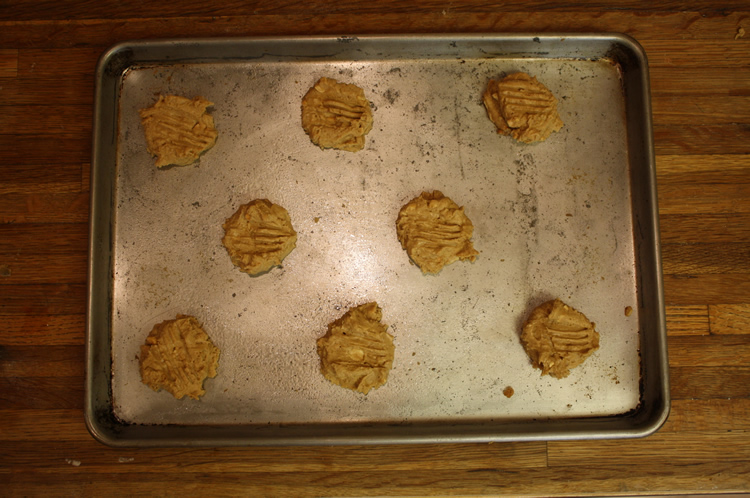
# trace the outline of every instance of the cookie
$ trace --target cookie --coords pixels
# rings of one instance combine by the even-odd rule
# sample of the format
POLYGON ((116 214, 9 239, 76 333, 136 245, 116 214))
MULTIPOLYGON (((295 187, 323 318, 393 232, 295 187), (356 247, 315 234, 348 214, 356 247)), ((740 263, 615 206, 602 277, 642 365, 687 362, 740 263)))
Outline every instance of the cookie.
POLYGON ((146 339, 145 344, 140 346, 139 364, 142 382, 158 392, 162 388, 170 392, 176 399, 181 399, 185 396, 198 400, 205 392, 203 387, 204 379, 216 377, 220 351, 212 342, 195 317, 182 315, 177 315, 176 319, 165 321, 155 325, 146 339))
POLYGON ((156 157, 155 165, 159 168, 170 165, 188 165, 196 161, 200 155, 214 146, 218 134, 214 126, 213 117, 206 112, 212 103, 200 96, 190 99, 181 96, 168 95, 160 97, 153 106, 139 111, 144 130, 149 153, 156 157))
POLYGON ((490 119, 496 126, 499 134, 512 136, 520 142, 529 143, 544 141, 553 133, 562 129, 563 123, 557 111, 557 100, 551 92, 535 78, 525 73, 514 73, 498 81, 490 80, 483 95, 483 101, 490 119))
POLYGON ((339 83, 334 79, 323 77, 307 92, 302 101, 302 125, 312 142, 324 149, 331 148, 354 152, 363 149, 365 144, 365 135, 372 129, 373 117, 369 102, 365 97, 362 89, 352 84, 339 83))
POLYGON ((460 260, 474 261, 479 253, 474 249, 471 239, 473 235, 473 224, 464 212, 464 208, 459 206, 439 191, 433 191, 432 193, 424 192, 401 208, 396 223, 398 239, 413 262, 425 273, 437 274, 444 266, 460 260))
POLYGON ((548 375, 558 378, 567 377, 572 369, 580 365, 599 348, 599 334, 595 329, 595 324, 588 320, 585 315, 559 300, 555 299, 544 303, 533 310, 523 326, 521 337, 521 341, 534 367, 542 370, 542 375, 548 375))
POLYGON ((233 263, 242 271, 251 275, 258 275, 280 265, 282 261, 296 246, 297 234, 292 225, 290 217, 286 209, 265 199, 256 199, 240 207, 223 225, 225 232, 222 242, 228 252, 233 263))
POLYGON ((339 319, 329 324, 327 334, 317 340, 317 350, 321 360, 321 371, 325 378, 336 385, 366 394, 372 389, 385 385, 393 363, 395 348, 392 337, 387 331, 388 326, 381 323, 382 311, 374 301, 351 309, 339 319))

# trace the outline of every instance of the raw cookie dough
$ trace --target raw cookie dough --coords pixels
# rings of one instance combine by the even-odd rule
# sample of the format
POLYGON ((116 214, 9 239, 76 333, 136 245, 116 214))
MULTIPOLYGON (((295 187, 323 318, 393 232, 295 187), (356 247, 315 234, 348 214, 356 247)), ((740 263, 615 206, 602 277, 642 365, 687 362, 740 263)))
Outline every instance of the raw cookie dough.
POLYGON ((139 361, 142 382, 156 391, 163 388, 170 392, 176 399, 181 399, 186 395, 196 400, 205 393, 203 382, 207 377, 214 378, 217 374, 217 367, 220 351, 212 342, 195 317, 182 315, 177 315, 176 319, 166 321, 156 324, 146 339, 145 344, 141 345, 139 361))
POLYGON ((225 232, 222 242, 229 254, 232 261, 242 271, 251 275, 258 275, 280 265, 282 261, 296 246, 297 234, 292 226, 290 217, 286 209, 265 199, 256 199, 240 207, 223 225, 225 232))
POLYGON ((490 119, 496 126, 499 134, 511 135, 520 142, 529 143, 546 140, 552 132, 558 131, 563 127, 563 123, 557 111, 557 100, 551 92, 535 78, 525 73, 514 73, 499 81, 490 80, 482 98, 490 119))
POLYGON ((459 260, 474 261, 479 253, 473 247, 471 240, 473 233, 473 224, 464 213, 464 209, 437 190, 431 193, 424 192, 401 208, 396 222, 397 234, 399 240, 413 262, 419 266, 423 273, 439 273, 444 266, 459 260))
POLYGON ((591 322, 581 313, 559 300, 555 299, 544 303, 533 310, 522 329, 521 340, 523 346, 530 358, 534 367, 542 370, 542 375, 548 374, 557 378, 563 378, 569 375, 571 369, 583 363, 585 359, 599 348, 599 334, 595 329, 595 324, 591 322))
POLYGON ((321 360, 321 371, 325 378, 337 385, 366 394, 373 388, 377 388, 385 384, 393 362, 395 348, 392 337, 387 331, 388 326, 381 323, 382 311, 374 301, 351 309, 339 319, 329 324, 327 334, 317 340, 317 350, 321 360))
POLYGON ((373 119, 369 101, 365 98, 363 90, 355 85, 339 83, 334 79, 323 77, 307 92, 302 101, 302 126, 313 142, 322 148, 332 148, 355 152, 364 148, 365 140, 364 136, 372 129, 373 119))
POLYGON ((214 146, 217 137, 217 133, 212 116, 206 113, 207 108, 213 104, 200 96, 190 99, 181 96, 168 95, 160 97, 153 106, 139 111, 145 134, 148 150, 156 159, 155 165, 159 168, 170 165, 187 165, 196 161, 201 154, 214 146))

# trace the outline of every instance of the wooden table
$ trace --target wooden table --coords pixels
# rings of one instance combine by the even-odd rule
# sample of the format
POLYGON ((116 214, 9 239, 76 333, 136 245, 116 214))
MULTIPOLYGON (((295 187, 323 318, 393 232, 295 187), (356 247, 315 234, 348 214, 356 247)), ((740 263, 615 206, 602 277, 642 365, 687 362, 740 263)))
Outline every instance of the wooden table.
POLYGON ((183 1, 178 9, 162 2, 142 2, 138 9, 114 0, 94 2, 13 0, 0 4, 0 495, 198 494, 285 495, 607 494, 706 493, 750 491, 750 32, 750 5, 745 1, 663 2, 657 11, 648 0, 582 1, 562 5, 542 0, 497 2, 380 1, 183 1), (87 433, 82 416, 89 179, 94 68, 99 54, 118 41, 140 38, 339 34, 475 32, 611 32, 629 33, 643 44, 650 58, 673 410, 667 423, 656 435, 640 440, 438 445, 123 450, 104 447, 87 433))

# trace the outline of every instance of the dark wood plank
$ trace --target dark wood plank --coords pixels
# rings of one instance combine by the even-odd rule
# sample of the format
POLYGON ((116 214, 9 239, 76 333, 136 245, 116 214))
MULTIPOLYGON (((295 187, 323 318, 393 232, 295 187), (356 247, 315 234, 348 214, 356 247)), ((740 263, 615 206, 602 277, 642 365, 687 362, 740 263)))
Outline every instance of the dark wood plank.
POLYGON ((654 125, 655 150, 657 154, 750 154, 750 123, 734 123, 722 125, 654 125))
MULTIPOLYGON (((674 104, 691 105, 693 97, 710 95, 747 97, 750 93, 747 83, 750 78, 750 67, 711 67, 710 70, 697 72, 694 68, 688 68, 681 66, 658 66, 650 67, 651 89, 655 104, 666 97, 677 97, 684 100, 675 100, 674 104)), ((718 31, 714 35, 721 36, 722 32, 718 31)))
POLYGON ((300 14, 267 14, 184 17, 147 16, 139 20, 117 19, 70 20, 19 22, 5 22, 0 33, 0 43, 23 49, 83 48, 92 47, 102 51, 117 42, 130 39, 229 36, 327 35, 336 36, 346 33, 360 34, 445 33, 456 32, 465 33, 624 32, 641 41, 649 54, 654 54, 651 66, 679 69, 680 65, 729 68, 747 66, 742 57, 747 41, 742 38, 731 44, 726 41, 734 36, 745 14, 741 12, 726 12, 720 16, 704 16, 694 10, 666 13, 656 16, 638 16, 628 12, 597 12, 568 10, 563 12, 538 11, 534 12, 517 11, 501 12, 493 9, 483 13, 463 12, 448 8, 419 13, 373 12, 364 25, 362 18, 340 13, 308 12, 300 14), (695 53, 696 58, 683 57, 683 53, 695 53))
POLYGON ((747 303, 750 292, 750 274, 721 274, 717 275, 664 275, 664 291, 666 304, 671 305, 718 304, 742 304, 747 303))
MULTIPOLYGON (((716 220, 723 213, 745 213, 750 211, 750 205, 746 200, 750 195, 750 155, 734 155, 730 154, 710 155, 665 155, 657 156, 657 176, 660 216, 689 214, 691 215, 704 214, 714 217, 709 219, 716 220)), ((741 233, 747 229, 734 221, 731 228, 723 228, 730 233, 741 233)), ((721 230, 721 225, 717 227, 706 227, 711 231, 721 230)), ((687 242, 690 240, 680 239, 677 242, 687 242)))
POLYGON ((0 377, 51 377, 55 376, 74 377, 83 377, 84 371, 84 346, 10 346, 0 345, 0 377))
POLYGON ((750 96, 710 95, 681 95, 660 96, 653 99, 652 108, 654 124, 659 125, 691 125, 695 123, 700 123, 704 125, 723 125, 735 123, 750 123, 750 96))
MULTIPOLYGON (((346 0, 332 4, 323 0, 312 0, 302 3, 296 1, 264 2, 257 0, 245 2, 229 1, 219 4, 189 0, 180 4, 185 17, 212 15, 217 16, 271 14, 342 14, 353 16, 387 11, 399 14, 421 14, 439 12, 444 15, 467 12, 478 13, 511 12, 528 8, 528 3, 517 0, 505 2, 486 2, 479 0, 466 0, 457 4, 427 1, 407 3, 390 0, 379 2, 377 6, 353 0, 346 0)), ((168 17, 172 11, 158 4, 138 4, 120 3, 110 0, 99 2, 65 0, 57 3, 49 0, 38 2, 31 0, 16 0, 4 11, 4 17, 9 20, 64 19, 93 19, 97 18, 116 19, 157 17, 168 17)), ((579 0, 575 2, 534 2, 535 11, 608 10, 678 12, 698 10, 702 12, 728 12, 747 9, 747 4, 741 0, 692 2, 678 1, 661 2, 656 4, 641 0, 622 0, 606 2, 602 0, 579 0)))
POLYGON ((18 49, 0 49, 0 78, 14 78, 17 76, 18 58, 18 49))
POLYGON ((730 433, 724 431, 693 432, 690 439, 677 434, 666 432, 657 434, 645 439, 626 441, 607 441, 579 442, 575 444, 553 442, 549 442, 549 463, 550 467, 569 466, 572 461, 583 467, 597 466, 616 462, 620 465, 637 464, 642 460, 644 453, 648 453, 650 462, 654 465, 687 465, 720 459, 724 462, 747 462, 750 458, 750 432, 730 433))
POLYGON ((750 159, 741 167, 732 168, 728 166, 711 170, 700 169, 698 165, 691 171, 667 173, 662 169, 657 168, 657 176, 660 187, 677 186, 688 186, 696 184, 709 185, 750 185, 750 159))
POLYGON ((91 105, 94 99, 94 78, 86 74, 79 75, 68 75, 64 78, 57 77, 45 78, 30 77, 22 78, 17 77, 0 79, 0 106, 21 105, 48 105, 56 103, 70 105, 91 105))
POLYGON ((718 183, 704 184, 696 183, 674 182, 660 181, 658 187, 659 214, 697 214, 750 213, 750 183, 736 183, 732 184, 718 183))
POLYGON ((539 468, 546 466, 546 443, 538 442, 494 444, 456 444, 443 446, 439 452, 431 445, 358 446, 351 445, 344 448, 335 446, 280 448, 220 448, 187 450, 193 462, 189 469, 182 464, 180 455, 185 455, 185 448, 144 449, 137 452, 137 457, 123 465, 112 467, 122 455, 132 455, 133 451, 109 449, 91 438, 76 445, 76 455, 64 455, 70 450, 69 445, 59 442, 51 442, 48 452, 33 451, 39 446, 29 442, 10 440, 7 446, 14 449, 0 454, 0 467, 31 465, 41 470, 54 471, 65 458, 75 458, 85 464, 89 472, 154 474, 224 472, 229 466, 238 472, 271 472, 324 471, 330 473, 371 470, 373 456, 387 452, 389 459, 378 462, 379 471, 398 472, 410 470, 452 471, 479 468, 494 468, 498 470, 513 468, 518 470, 539 468), (407 457, 416 453, 423 456, 416 461, 409 461, 407 457))
POLYGON ((23 49, 19 51, 18 60, 18 78, 39 78, 48 80, 60 76, 61 71, 76 78, 82 78, 88 75, 93 81, 97 62, 102 52, 101 48, 72 48, 63 50, 51 49, 23 49))
POLYGON ((740 334, 736 335, 705 336, 675 337, 669 337, 668 343, 669 359, 670 367, 688 367, 692 366, 699 367, 741 367, 748 366, 748 358, 750 358, 750 334, 740 334))
POLYGON ((0 224, 0 254, 17 254, 21 251, 26 254, 59 254, 70 253, 77 254, 86 253, 88 246, 88 235, 89 227, 87 223, 46 223, 32 224, 15 223, 11 224, 0 224))
POLYGON ((663 264, 663 271, 668 274, 712 274, 745 272, 750 274, 750 243, 722 242, 724 243, 703 243, 663 244, 661 248, 663 264))
POLYGON ((42 165, 57 166, 64 163, 78 165, 90 162, 91 156, 91 137, 79 134, 65 135, 17 136, 0 134, 0 148, 3 152, 3 165, 42 165))
MULTIPOLYGON (((698 154, 689 156, 679 155, 659 155, 656 159, 657 174, 660 180, 667 180, 673 177, 686 182, 692 181, 688 175, 704 173, 703 179, 716 182, 725 182, 723 177, 725 173, 744 175, 750 174, 750 157, 744 155, 722 154, 698 154), (706 178, 705 173, 714 175, 706 178)), ((748 182, 746 176, 744 183, 748 182)))
POLYGON ((23 165, 2 165, 0 172, 3 176, 3 180, 0 184, 0 195, 11 193, 33 194, 40 193, 68 193, 81 191, 82 165, 78 164, 61 163, 63 164, 23 165))
MULTIPOLYGON (((710 463, 649 465, 645 462, 623 466, 611 461, 585 467, 573 465, 508 472, 491 467, 466 470, 412 470, 399 472, 374 470, 343 472, 312 472, 304 470, 282 473, 259 470, 251 473, 243 472, 191 473, 187 465, 184 472, 161 475, 154 473, 138 475, 138 480, 126 473, 87 474, 88 461, 75 459, 76 446, 66 445, 69 455, 57 463, 47 480, 26 472, 16 472, 10 475, 6 489, 12 494, 99 496, 111 494, 113 489, 119 494, 136 496, 151 495, 154 489, 163 489, 174 495, 210 495, 219 493, 229 496, 396 496, 468 495, 557 496, 608 495, 619 496, 666 494, 672 495, 677 491, 714 494, 717 490, 750 491, 750 464, 743 462, 724 462, 720 459, 710 463)), ((111 464, 114 470, 130 464, 129 457, 136 461, 139 455, 120 450, 119 455, 129 455, 122 464, 111 464)), ((390 453, 374 454, 369 465, 388 459, 390 453)))
POLYGON ((669 432, 682 433, 700 431, 750 431, 750 399, 713 399, 711 400, 676 400, 672 402, 669 418, 659 432, 669 432))
POLYGON ((27 285, 0 285, 0 315, 61 315, 84 314, 86 310, 86 286, 82 284, 31 284, 27 285))
POLYGON ((667 331, 669 336, 694 335, 709 335, 709 327, 708 306, 704 305, 694 305, 692 306, 666 306, 667 331))
POLYGON ((709 240, 713 242, 740 243, 750 243, 750 213, 724 213, 718 214, 703 213, 699 214, 660 214, 660 235, 662 243, 697 243, 709 240))
POLYGON ((53 100, 42 108, 38 105, 7 105, 2 107, 5 126, 0 130, 0 134, 7 135, 53 135, 58 134, 83 136, 91 134, 92 127, 93 105, 53 105, 57 102, 53 100))
POLYGON ((14 255, 0 254, 0 284, 4 285, 23 284, 57 284, 62 283, 85 284, 87 279, 87 263, 88 259, 86 251, 72 254, 20 254, 14 255))
POLYGON ((0 408, 0 441, 78 441, 89 442, 93 438, 85 427, 83 411, 76 409, 46 409, 10 410, 0 408), (39 420, 54 420, 53 424, 40 424, 39 420))
POLYGON ((668 39, 661 38, 657 39, 643 40, 642 44, 647 53, 650 67, 673 67, 678 66, 684 68, 691 67, 703 71, 708 67, 714 67, 735 68, 748 66, 747 51, 750 46, 750 40, 741 39, 733 43, 727 43, 726 39, 705 40, 668 39))
POLYGON ((0 377, 0 406, 4 410, 20 410, 29 409, 40 410, 73 409, 82 410, 84 398, 84 380, 82 376, 76 377, 69 377, 56 376, 52 377, 0 377))
POLYGON ((85 322, 86 316, 82 314, 76 315, 4 315, 2 319, 3 327, 2 344, 8 346, 29 346, 34 345, 41 346, 84 345, 85 322))
POLYGON ((708 309, 709 313, 710 334, 750 334, 750 303, 736 305, 720 304, 709 305, 708 309))
POLYGON ((0 196, 0 223, 83 223, 88 222, 89 204, 89 192, 80 192, 78 193, 29 194, 6 194, 0 196))
POLYGON ((71 20, 67 17, 56 21, 4 22, 0 35, 0 43, 20 48, 45 48, 108 47, 121 40, 185 37, 187 32, 193 37, 230 36, 329 35, 378 33, 382 34, 472 32, 482 33, 599 32, 624 32, 640 40, 659 39, 671 40, 679 44, 681 40, 727 40, 735 34, 744 17, 743 12, 725 12, 716 16, 707 16, 693 10, 673 12, 647 16, 613 10, 604 11, 576 10, 557 12, 544 10, 532 12, 526 10, 504 12, 492 9, 488 12, 474 13, 461 12, 444 5, 440 8, 414 13, 392 12, 386 9, 374 11, 365 17, 346 14, 308 11, 302 14, 282 13, 242 15, 208 16, 200 17, 160 16, 137 19, 111 19, 71 20))
POLYGON ((705 400, 716 399, 750 398, 750 367, 732 367, 716 366, 706 367, 679 366, 670 368, 671 395, 673 400, 688 399, 700 399, 705 400))

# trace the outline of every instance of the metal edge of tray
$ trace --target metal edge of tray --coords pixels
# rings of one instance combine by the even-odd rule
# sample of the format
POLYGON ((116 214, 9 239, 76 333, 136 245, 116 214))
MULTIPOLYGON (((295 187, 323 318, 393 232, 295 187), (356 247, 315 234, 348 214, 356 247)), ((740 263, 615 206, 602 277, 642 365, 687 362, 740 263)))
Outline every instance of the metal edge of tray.
POLYGON ((638 42, 626 35, 614 33, 582 34, 551 33, 502 35, 490 34, 309 37, 186 39, 124 42, 114 46, 100 56, 96 72, 92 156, 86 335, 86 363, 84 416, 88 431, 101 443, 115 447, 368 444, 559 440, 645 437, 657 431, 667 419, 670 409, 667 349, 649 76, 646 54, 638 42), (383 49, 377 56, 394 56, 390 50, 424 44, 456 47, 458 43, 498 43, 509 47, 504 52, 484 55, 488 56, 593 58, 584 53, 569 54, 563 41, 595 44, 601 57, 609 57, 622 68, 625 97, 631 186, 632 194, 640 330, 641 378, 641 401, 637 408, 623 415, 574 419, 471 421, 407 424, 373 423, 228 426, 131 425, 120 422, 113 413, 111 387, 112 219, 117 140, 117 112, 112 112, 112 104, 117 102, 122 74, 133 64, 195 62, 216 58, 247 60, 258 59, 275 52, 266 51, 282 44, 281 56, 303 59, 320 54, 321 47, 331 51, 333 60, 349 60, 360 57, 362 47, 383 49), (176 47, 190 47, 195 55, 188 60, 173 58, 169 53, 176 47), (518 51, 519 47, 530 47, 534 50, 518 51))

